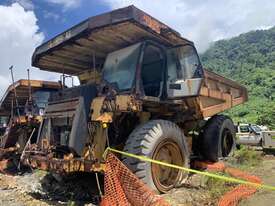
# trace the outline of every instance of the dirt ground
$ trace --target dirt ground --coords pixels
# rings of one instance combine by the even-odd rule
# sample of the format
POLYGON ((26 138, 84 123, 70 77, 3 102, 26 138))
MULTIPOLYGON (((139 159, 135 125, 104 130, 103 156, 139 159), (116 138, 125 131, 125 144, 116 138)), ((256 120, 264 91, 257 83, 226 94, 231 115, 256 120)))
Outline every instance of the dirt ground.
MULTIPOLYGON (((275 186, 275 157, 273 156, 266 156, 265 155, 264 160, 260 166, 252 169, 252 174, 254 174, 261 178, 264 184, 275 186)), ((240 204, 240 206, 253 206, 251 205, 264 206, 275 205, 275 191, 269 191, 261 189, 261 190, 249 198, 245 200, 243 200, 240 204)))
MULTIPOLYGON (((89 174, 80 175, 76 174, 58 181, 56 180, 59 178, 54 178, 46 173, 39 171, 35 171, 32 173, 26 173, 22 175, 17 175, 13 176, 0 174, 0 205, 17 206, 34 206, 39 205, 43 206, 54 205, 80 205, 91 206, 98 203, 97 188, 96 190, 94 177, 89 174)), ((211 206, 217 205, 218 197, 213 199, 213 195, 210 190, 205 184, 204 178, 196 175, 193 175, 189 180, 185 187, 175 189, 167 194, 162 195, 171 205, 190 206, 211 206)), ((265 184, 274 185, 275 187, 275 156, 264 156, 262 163, 255 167, 247 168, 251 173, 260 177, 265 184)), ((239 206, 252 206, 257 205, 259 206, 274 205, 275 199, 275 191, 261 190, 249 198, 240 202, 239 206)))

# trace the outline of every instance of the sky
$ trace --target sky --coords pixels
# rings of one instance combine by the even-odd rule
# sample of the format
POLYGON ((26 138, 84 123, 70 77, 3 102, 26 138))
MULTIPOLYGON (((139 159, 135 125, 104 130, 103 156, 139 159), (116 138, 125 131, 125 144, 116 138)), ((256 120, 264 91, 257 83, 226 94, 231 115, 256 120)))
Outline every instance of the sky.
POLYGON ((89 17, 129 5, 134 5, 160 20, 181 33, 185 37, 195 42, 195 44, 199 52, 204 52, 212 42, 220 39, 229 38, 252 30, 269 28, 275 25, 275 2, 271 0, 175 0, 79 0, 0 0, 0 97, 11 82, 9 67, 14 64, 14 73, 15 79, 27 78, 27 69, 31 69, 31 79, 58 80, 60 75, 43 71, 31 67, 31 57, 34 50, 37 46, 76 24, 84 20, 89 17))

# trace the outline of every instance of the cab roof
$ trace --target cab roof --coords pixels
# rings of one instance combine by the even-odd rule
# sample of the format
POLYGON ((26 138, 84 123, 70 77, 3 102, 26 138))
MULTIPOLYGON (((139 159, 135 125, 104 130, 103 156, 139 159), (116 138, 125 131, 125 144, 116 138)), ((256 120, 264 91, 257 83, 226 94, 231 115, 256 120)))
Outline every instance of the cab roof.
POLYGON ((192 42, 180 36, 180 34, 163 23, 152 17, 134 6, 130 6, 92 17, 91 17, 75 26, 60 34, 35 49, 32 60, 32 65, 43 70, 57 72, 72 75, 76 75, 90 69, 95 65, 100 68, 104 62, 107 55, 109 53, 146 39, 150 39, 167 46, 172 46, 189 43, 193 44, 192 42), (96 62, 92 62, 94 58, 96 62))

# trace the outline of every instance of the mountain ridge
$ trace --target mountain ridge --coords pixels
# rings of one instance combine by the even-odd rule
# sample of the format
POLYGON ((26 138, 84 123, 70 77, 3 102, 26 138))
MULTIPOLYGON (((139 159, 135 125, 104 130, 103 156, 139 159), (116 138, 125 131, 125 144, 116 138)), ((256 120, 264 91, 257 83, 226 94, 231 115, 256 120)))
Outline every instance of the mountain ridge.
POLYGON ((213 43, 210 48, 200 55, 202 63, 204 67, 236 81, 247 87, 249 94, 249 101, 226 112, 229 115, 237 122, 242 122, 255 123, 268 126, 275 129, 275 26, 265 30, 257 30, 244 33, 230 39, 220 40, 213 43))

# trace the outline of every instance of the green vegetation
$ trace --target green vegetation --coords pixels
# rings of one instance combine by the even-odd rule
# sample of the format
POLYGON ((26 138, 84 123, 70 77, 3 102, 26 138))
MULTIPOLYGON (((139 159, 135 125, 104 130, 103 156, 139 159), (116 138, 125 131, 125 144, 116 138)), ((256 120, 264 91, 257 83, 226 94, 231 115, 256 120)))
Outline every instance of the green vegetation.
MULTIPOLYGON (((263 160, 262 156, 262 152, 256 151, 246 146, 242 146, 240 150, 236 150, 234 156, 229 158, 226 164, 232 166, 233 168, 237 168, 243 171, 251 171, 254 167, 258 167, 261 166, 263 160)), ((236 185, 236 184, 222 180, 210 177, 206 177, 205 180, 205 184, 207 187, 212 198, 216 199, 220 197, 227 192, 233 189, 236 185)), ((230 177, 230 175, 225 173, 222 173, 218 172, 217 174, 230 177)))
POLYGON ((263 160, 262 155, 262 153, 246 146, 241 146, 241 148, 240 150, 236 150, 234 155, 233 160, 229 161, 234 164, 232 165, 239 167, 237 168, 246 169, 244 170, 250 169, 253 167, 260 166, 263 160))
POLYGON ((235 122, 243 122, 256 123, 262 125, 266 125, 275 130, 275 27, 268 30, 259 30, 239 35, 240 36, 227 40, 221 40, 214 43, 205 53, 201 55, 201 59, 204 66, 209 69, 220 74, 239 82, 247 87, 249 92, 249 101, 243 105, 238 106, 226 112, 229 115, 233 118, 235 122))
MULTIPOLYGON (((210 194, 211 198, 216 199, 218 199, 227 192, 228 192, 233 189, 233 187, 236 185, 233 183, 227 182, 223 180, 210 177, 207 177, 206 179, 206 183, 205 183, 210 194)), ((229 176, 222 173, 216 173, 223 176, 229 176)))

